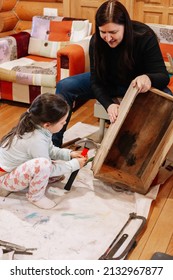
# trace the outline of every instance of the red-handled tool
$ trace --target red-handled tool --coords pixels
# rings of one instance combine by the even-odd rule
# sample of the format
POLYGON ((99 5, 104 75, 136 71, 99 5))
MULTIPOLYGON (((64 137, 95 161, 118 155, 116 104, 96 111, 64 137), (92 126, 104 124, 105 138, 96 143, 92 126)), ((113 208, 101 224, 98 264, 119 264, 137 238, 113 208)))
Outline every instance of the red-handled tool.
MULTIPOLYGON (((96 148, 97 146, 94 142, 93 140, 87 139, 82 139, 84 140, 80 140, 75 143, 78 144, 82 144, 83 142, 84 146, 84 147, 81 153, 81 155, 86 156, 90 148, 96 148)), ((64 189, 69 191, 70 190, 73 183, 80 169, 77 170, 73 172, 72 173, 69 178, 64 188, 64 189)))
POLYGON ((86 156, 89 150, 89 148, 85 147, 84 147, 81 153, 81 155, 86 156))

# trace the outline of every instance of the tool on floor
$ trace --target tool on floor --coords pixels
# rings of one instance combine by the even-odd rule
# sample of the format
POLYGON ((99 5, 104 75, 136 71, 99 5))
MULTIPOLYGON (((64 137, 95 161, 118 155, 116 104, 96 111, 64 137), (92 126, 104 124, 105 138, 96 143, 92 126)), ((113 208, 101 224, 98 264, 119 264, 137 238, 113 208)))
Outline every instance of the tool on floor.
POLYGON ((152 255, 151 260, 173 260, 173 255, 169 255, 169 254, 161 252, 156 252, 152 255))
POLYGON ((121 259, 127 255, 136 244, 136 239, 137 237, 144 227, 144 226, 146 223, 146 219, 144 216, 140 216, 135 213, 130 213, 127 221, 122 228, 110 245, 103 255, 98 259, 101 260, 116 260, 121 259), (129 235, 125 233, 123 235, 124 230, 131 221, 135 219, 139 219, 142 221, 138 229, 124 250, 118 257, 114 257, 115 254, 121 247, 127 239, 129 235))
POLYGON ((0 247, 2 247, 3 253, 8 253, 12 251, 14 251, 15 254, 23 254, 32 255, 32 252, 30 252, 38 249, 36 248, 27 248, 23 246, 12 243, 6 241, 0 240, 0 247))
MULTIPOLYGON (((80 140, 74 143, 77 145, 79 145, 84 148, 83 149, 81 153, 84 156, 86 156, 89 150, 90 149, 94 148, 98 148, 98 144, 97 144, 91 139, 85 138, 80 140)), ((70 190, 75 179, 79 171, 80 170, 77 170, 73 172, 72 173, 69 178, 64 188, 66 190, 70 191, 70 190)), ((92 160, 90 159, 86 164, 90 161, 92 160)))

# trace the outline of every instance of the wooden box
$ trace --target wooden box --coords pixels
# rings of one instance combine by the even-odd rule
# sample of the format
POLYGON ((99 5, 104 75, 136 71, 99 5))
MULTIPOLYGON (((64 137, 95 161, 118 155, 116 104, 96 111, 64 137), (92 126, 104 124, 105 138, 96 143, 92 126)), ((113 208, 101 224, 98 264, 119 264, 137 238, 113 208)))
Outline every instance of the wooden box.
POLYGON ((137 90, 135 88, 129 87, 121 103, 118 117, 115 123, 110 125, 107 131, 99 149, 97 151, 92 166, 94 177, 113 185, 141 193, 146 194, 165 159, 168 152, 173 144, 173 96, 166 94, 163 92, 153 88, 146 93, 141 93, 137 94, 137 90))

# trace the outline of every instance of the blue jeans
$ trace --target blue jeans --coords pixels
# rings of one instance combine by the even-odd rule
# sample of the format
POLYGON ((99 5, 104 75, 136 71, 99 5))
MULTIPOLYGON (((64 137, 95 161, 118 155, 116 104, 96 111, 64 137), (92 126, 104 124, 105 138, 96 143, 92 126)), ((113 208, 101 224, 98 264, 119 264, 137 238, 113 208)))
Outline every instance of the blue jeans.
POLYGON ((77 98, 88 100, 91 99, 95 99, 94 95, 92 92, 90 84, 90 71, 86 73, 80 74, 73 76, 60 80, 57 84, 56 90, 56 94, 61 94, 68 103, 70 106, 70 110, 69 115, 67 119, 66 124, 61 130, 60 132, 53 134, 52 139, 54 145, 60 147, 61 147, 63 139, 63 135, 65 131, 70 120, 74 102, 77 98))

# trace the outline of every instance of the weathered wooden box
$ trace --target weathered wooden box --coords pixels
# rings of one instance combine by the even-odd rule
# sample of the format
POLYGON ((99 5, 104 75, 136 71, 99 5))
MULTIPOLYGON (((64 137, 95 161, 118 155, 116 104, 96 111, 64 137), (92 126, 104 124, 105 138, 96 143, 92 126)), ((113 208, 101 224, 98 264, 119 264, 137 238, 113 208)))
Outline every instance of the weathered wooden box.
POLYGON ((173 97, 158 90, 153 88, 146 93, 141 93, 137 94, 137 90, 131 87, 129 87, 121 103, 120 108, 119 115, 116 122, 110 125, 102 142, 100 147, 97 152, 92 165, 94 177, 111 184, 144 194, 146 194, 165 159, 168 152, 173 144, 173 97))

